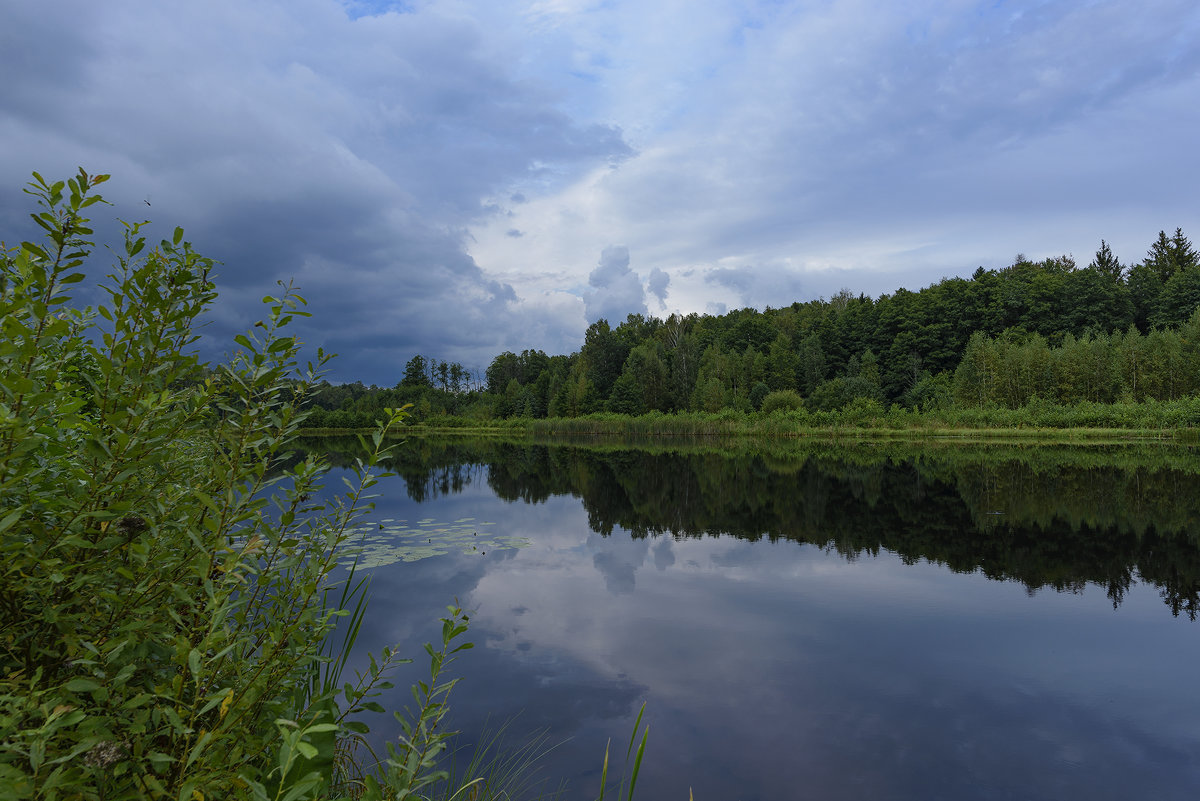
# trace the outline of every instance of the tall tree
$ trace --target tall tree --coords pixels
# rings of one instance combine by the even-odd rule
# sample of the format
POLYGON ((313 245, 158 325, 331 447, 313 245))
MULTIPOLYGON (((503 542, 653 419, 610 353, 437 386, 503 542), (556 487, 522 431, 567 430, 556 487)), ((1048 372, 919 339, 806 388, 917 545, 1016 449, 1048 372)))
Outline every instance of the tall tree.
POLYGON ((1171 239, 1171 255, 1177 271, 1200 266, 1200 258, 1187 237, 1183 233, 1178 227, 1171 239))
POLYGON ((1163 290, 1164 284, 1156 267, 1144 261, 1131 267, 1126 281, 1134 311, 1134 323, 1141 332, 1146 333, 1157 315, 1159 300, 1163 290))
POLYGON ((490 394, 500 395, 505 392, 510 381, 514 379, 520 380, 521 367, 519 357, 511 351, 505 351, 494 358, 486 371, 486 382, 487 390, 490 394))
POLYGON ((450 364, 449 372, 450 392, 457 394, 463 391, 463 385, 466 372, 461 364, 455 362, 450 364))
POLYGON ((401 381, 401 385, 408 387, 423 387, 432 386, 428 374, 428 363, 426 359, 420 355, 415 355, 406 363, 404 376, 401 381))
POLYGON ((1165 284, 1179 267, 1175 257, 1176 246, 1163 230, 1159 231, 1158 237, 1152 245, 1143 263, 1152 270, 1161 283, 1165 284))
POLYGON ((1101 244, 1089 266, 1093 270, 1115 283, 1120 281, 1125 269, 1113 253, 1107 242, 1102 239, 1101 244))
POLYGON ((765 382, 771 390, 795 389, 796 384, 796 371, 798 363, 797 357, 791 346, 791 342, 787 335, 780 333, 770 345, 767 356, 767 371, 765 382))
POLYGON ((814 333, 804 338, 800 344, 797 355, 797 379, 800 391, 806 395, 811 393, 825 378, 827 374, 827 363, 819 336, 814 333))
POLYGON ((585 341, 580 353, 583 360, 589 384, 600 397, 606 398, 611 391, 612 387, 623 368, 624 363, 632 346, 616 335, 610 327, 607 320, 601 319, 589 326, 585 334, 585 341))
POLYGON ((1178 270, 1166 283, 1159 297, 1159 301, 1150 321, 1153 325, 1161 327, 1171 327, 1180 325, 1189 320, 1194 312, 1200 305, 1200 267, 1188 266, 1178 270))

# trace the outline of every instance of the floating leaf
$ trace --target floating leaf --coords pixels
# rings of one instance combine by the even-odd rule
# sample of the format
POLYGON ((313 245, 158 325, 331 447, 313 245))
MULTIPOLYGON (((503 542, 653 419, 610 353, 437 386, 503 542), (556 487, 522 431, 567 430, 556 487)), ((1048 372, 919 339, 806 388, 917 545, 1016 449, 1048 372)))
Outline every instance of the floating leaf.
POLYGON ((408 562, 458 552, 465 555, 481 556, 490 551, 500 551, 528 547, 532 541, 523 537, 485 533, 481 536, 474 518, 463 518, 448 524, 429 517, 418 522, 417 527, 397 524, 395 518, 385 518, 357 528, 359 535, 354 548, 343 551, 342 562, 348 563, 357 551, 359 569, 383 567, 400 562, 408 562))

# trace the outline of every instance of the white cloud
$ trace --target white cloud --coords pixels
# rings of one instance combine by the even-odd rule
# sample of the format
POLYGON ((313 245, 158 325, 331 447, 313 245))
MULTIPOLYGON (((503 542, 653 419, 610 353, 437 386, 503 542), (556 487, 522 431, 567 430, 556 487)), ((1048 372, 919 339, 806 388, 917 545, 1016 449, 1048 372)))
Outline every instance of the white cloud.
POLYGON ((639 278, 630 268, 630 254, 628 248, 621 246, 609 246, 602 251, 598 264, 589 275, 588 282, 591 289, 584 294, 586 316, 589 323, 605 318, 614 326, 625 319, 628 314, 635 313, 645 315, 647 311, 642 284, 639 278))

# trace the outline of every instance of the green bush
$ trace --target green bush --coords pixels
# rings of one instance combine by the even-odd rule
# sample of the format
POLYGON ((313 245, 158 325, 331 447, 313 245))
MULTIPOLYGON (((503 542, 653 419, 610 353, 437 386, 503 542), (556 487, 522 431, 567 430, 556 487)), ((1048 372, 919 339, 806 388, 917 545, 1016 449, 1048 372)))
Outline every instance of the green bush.
POLYGON ((815 388, 806 401, 807 409, 816 412, 832 412, 840 410, 848 406, 854 401, 861 398, 882 402, 883 396, 879 386, 860 376, 844 377, 839 376, 821 383, 815 388))
POLYGON ((313 502, 324 466, 311 458, 286 471, 279 469, 304 415, 299 409, 326 357, 298 375, 298 340, 283 334, 305 302, 289 288, 265 300, 267 316, 235 341, 240 349, 227 363, 208 370, 193 352, 196 320, 215 298, 211 261, 194 252, 181 231, 149 249, 140 224, 126 224, 123 252, 103 287, 106 301, 95 309, 73 307, 67 290, 81 280, 92 246, 85 210, 103 200, 93 189, 107 178, 80 171, 70 182, 47 183, 37 173, 27 190, 42 208, 32 217, 46 232, 44 244, 23 243, 0 254, 0 730, 0 797, 105 799, 324 798, 352 793, 359 798, 401 797, 442 778, 433 768, 447 735, 436 731, 451 683, 438 680, 466 626, 460 609, 446 617, 442 648, 429 648, 432 680, 421 685, 416 716, 382 765, 351 771, 335 757, 341 738, 366 730, 353 716, 369 707, 395 657, 389 651, 355 682, 337 682, 345 658, 334 659, 327 640, 336 618, 363 608, 353 592, 332 582, 336 558, 364 504, 387 427, 399 422, 404 412, 391 411, 357 465, 361 479, 346 496, 327 506, 313 502), (366 772, 352 788, 346 777, 366 772))
POLYGON ((795 411, 804 409, 804 400, 796 391, 784 389, 771 392, 764 397, 761 406, 761 413, 770 414, 779 410, 788 411, 795 411))

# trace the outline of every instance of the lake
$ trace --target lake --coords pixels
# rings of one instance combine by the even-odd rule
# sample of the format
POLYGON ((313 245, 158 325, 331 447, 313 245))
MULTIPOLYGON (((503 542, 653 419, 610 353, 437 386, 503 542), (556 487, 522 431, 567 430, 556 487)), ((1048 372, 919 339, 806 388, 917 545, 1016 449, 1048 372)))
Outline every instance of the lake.
MULTIPOLYGON (((650 731, 637 799, 759 799, 1195 799, 1200 793, 1200 474, 1196 452, 1160 446, 1079 449, 876 445, 736 444, 721 452, 704 443, 548 446, 415 440, 400 447, 365 531, 363 558, 372 576, 370 608, 359 645, 374 652, 391 643, 415 659, 438 634, 436 620, 455 599, 471 611, 470 649, 453 667, 464 678, 451 696, 452 722, 466 744, 508 720, 512 736, 538 731, 557 746, 541 761, 541 775, 568 780, 565 799, 595 799, 605 744, 611 738, 618 773, 640 707, 650 731)), ((411 704, 407 683, 424 675, 420 660, 396 674, 397 688, 380 699, 390 708, 411 704)), ((335 465, 347 463, 349 446, 322 440, 335 465)), ((396 728, 388 716, 372 716, 373 734, 390 737, 396 728)))

